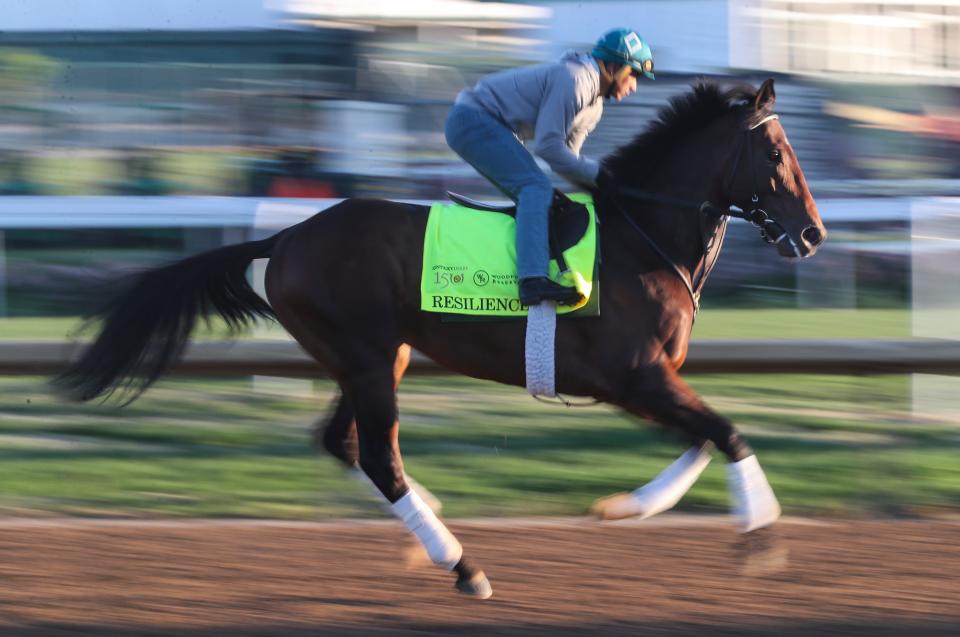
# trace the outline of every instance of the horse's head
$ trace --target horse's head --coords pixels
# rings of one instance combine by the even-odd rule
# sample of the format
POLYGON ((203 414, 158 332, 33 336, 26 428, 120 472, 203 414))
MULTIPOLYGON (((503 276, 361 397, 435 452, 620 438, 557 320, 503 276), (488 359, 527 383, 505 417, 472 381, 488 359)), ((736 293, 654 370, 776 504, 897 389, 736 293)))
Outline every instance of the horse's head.
POLYGON ((773 109, 775 98, 773 78, 763 83, 752 101, 744 106, 743 133, 739 135, 732 165, 728 194, 732 203, 748 213, 750 220, 761 228, 766 239, 775 246, 782 257, 801 258, 813 255, 827 234, 795 153, 773 109))

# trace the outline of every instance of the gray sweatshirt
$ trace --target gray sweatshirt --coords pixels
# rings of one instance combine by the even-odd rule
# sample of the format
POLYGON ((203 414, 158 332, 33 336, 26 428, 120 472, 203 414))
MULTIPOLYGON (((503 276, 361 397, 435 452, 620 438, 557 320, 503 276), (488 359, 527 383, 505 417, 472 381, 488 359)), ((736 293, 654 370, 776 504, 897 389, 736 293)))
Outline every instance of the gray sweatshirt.
POLYGON ((593 186, 599 170, 598 161, 580 156, 580 150, 586 137, 596 126, 602 116, 603 100, 599 93, 600 69, 591 55, 568 52, 557 62, 500 71, 483 78, 471 89, 465 89, 457 96, 457 104, 483 109, 505 124, 523 141, 532 140, 532 151, 546 161, 553 170, 578 185, 593 186))

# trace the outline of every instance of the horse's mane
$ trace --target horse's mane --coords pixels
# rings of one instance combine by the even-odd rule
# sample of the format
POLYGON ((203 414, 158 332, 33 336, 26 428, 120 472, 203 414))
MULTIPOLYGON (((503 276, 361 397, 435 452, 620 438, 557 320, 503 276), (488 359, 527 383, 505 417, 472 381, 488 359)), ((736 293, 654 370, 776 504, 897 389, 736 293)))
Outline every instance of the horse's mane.
POLYGON ((745 124, 750 125, 768 114, 764 111, 757 112, 743 108, 755 99, 757 90, 748 85, 738 85, 724 90, 715 81, 701 80, 692 86, 689 92, 672 97, 668 106, 660 108, 655 119, 631 141, 614 151, 603 160, 603 164, 615 174, 628 178, 633 184, 640 185, 653 174, 663 161, 665 154, 679 142, 696 133, 719 118, 739 109, 749 113, 745 124))

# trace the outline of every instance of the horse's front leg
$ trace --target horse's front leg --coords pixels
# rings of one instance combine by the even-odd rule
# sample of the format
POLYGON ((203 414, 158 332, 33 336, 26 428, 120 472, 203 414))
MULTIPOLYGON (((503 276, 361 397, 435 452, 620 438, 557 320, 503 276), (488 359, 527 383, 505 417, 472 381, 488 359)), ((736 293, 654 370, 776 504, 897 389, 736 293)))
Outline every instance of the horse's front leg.
POLYGON ((710 442, 705 442, 691 447, 652 480, 641 487, 629 493, 620 493, 598 500, 591 508, 591 512, 600 519, 613 520, 634 517, 645 519, 672 508, 695 483, 710 462, 710 442))
MULTIPOLYGON (((728 481, 739 530, 744 533, 771 525, 779 518, 781 511, 779 504, 753 451, 730 421, 712 411, 672 368, 665 365, 651 365, 634 370, 630 375, 625 392, 617 404, 632 414, 652 418, 664 425, 681 430, 693 439, 708 441, 728 458, 728 481)), ((613 514, 633 510, 642 515, 648 511, 658 512, 672 507, 693 484, 709 461, 708 450, 702 447, 693 447, 648 485, 626 496, 626 501, 618 501, 607 508, 613 514)))

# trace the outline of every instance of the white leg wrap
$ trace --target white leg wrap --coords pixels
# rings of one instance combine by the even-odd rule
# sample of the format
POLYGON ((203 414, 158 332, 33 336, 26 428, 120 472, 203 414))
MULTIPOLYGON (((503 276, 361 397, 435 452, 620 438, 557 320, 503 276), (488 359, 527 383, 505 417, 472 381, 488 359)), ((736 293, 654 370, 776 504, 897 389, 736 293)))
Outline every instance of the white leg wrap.
POLYGON ((711 457, 708 451, 701 447, 693 447, 688 450, 649 483, 634 491, 633 495, 639 505, 641 518, 646 518, 670 509, 677 504, 682 497, 695 483, 710 462, 711 457))
POLYGON ((442 508, 442 502, 431 492, 408 474, 404 472, 404 477, 405 481, 412 491, 416 492, 424 502, 435 514, 439 515, 442 508))
POLYGON ((446 570, 452 570, 460 560, 463 552, 462 547, 458 541, 414 490, 410 490, 396 502, 391 505, 392 511, 422 543, 432 561, 446 570))
POLYGON ((691 447, 650 482, 634 491, 625 497, 616 497, 608 499, 604 516, 613 519, 632 517, 647 518, 672 508, 694 484, 711 460, 710 454, 703 447, 691 447))
POLYGON ((737 520, 740 532, 744 533, 771 525, 780 517, 781 508, 755 455, 751 455, 747 458, 728 465, 728 482, 734 506, 733 513, 737 520))
MULTIPOLYGON (((410 489, 416 492, 432 511, 439 515, 442 508, 442 502, 420 483, 404 472, 404 479, 410 489)), ((354 464, 350 472, 357 480, 366 485, 385 507, 389 508, 389 503, 372 481, 358 465, 354 464)))

